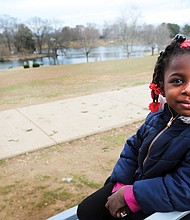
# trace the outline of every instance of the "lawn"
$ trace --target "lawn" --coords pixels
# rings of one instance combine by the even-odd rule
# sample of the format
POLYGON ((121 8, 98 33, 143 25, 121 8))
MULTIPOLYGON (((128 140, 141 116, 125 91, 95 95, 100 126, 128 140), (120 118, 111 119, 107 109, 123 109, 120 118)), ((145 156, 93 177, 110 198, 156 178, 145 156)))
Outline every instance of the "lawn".
POLYGON ((18 68, 0 71, 0 110, 4 110, 36 104, 58 100, 84 95, 100 92, 109 91, 142 84, 149 83, 151 79, 154 66, 156 60, 156 56, 148 56, 141 58, 135 58, 118 60, 87 63, 68 65, 46 66, 42 66, 38 68, 32 68, 26 69, 22 68, 18 68))

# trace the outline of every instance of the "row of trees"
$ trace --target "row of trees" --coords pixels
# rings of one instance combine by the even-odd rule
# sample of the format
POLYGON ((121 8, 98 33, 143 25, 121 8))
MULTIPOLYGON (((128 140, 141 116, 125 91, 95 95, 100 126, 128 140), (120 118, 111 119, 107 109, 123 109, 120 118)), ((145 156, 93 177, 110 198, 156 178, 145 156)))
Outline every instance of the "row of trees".
POLYGON ((97 28, 97 25, 89 23, 86 26, 82 25, 78 25, 74 28, 63 26, 62 22, 58 20, 48 20, 37 17, 33 17, 28 21, 24 23, 20 22, 15 18, 5 15, 0 17, 0 59, 8 57, 10 54, 25 53, 32 53, 36 52, 40 54, 45 52, 50 55, 57 56, 59 50, 66 54, 67 49, 71 47, 78 47, 83 51, 88 61, 88 57, 90 53, 95 47, 98 39, 103 39, 110 42, 115 42, 126 52, 128 57, 129 57, 133 49, 133 44, 138 44, 150 46, 152 49, 152 55, 154 52, 155 44, 161 50, 163 45, 167 44, 168 40, 173 37, 178 33, 183 33, 186 35, 190 35, 190 25, 187 24, 181 27, 177 24, 163 23, 159 25, 143 24, 141 22, 141 16, 139 11, 134 8, 132 9, 123 11, 118 19, 114 23, 110 24, 105 22, 102 28, 97 28))

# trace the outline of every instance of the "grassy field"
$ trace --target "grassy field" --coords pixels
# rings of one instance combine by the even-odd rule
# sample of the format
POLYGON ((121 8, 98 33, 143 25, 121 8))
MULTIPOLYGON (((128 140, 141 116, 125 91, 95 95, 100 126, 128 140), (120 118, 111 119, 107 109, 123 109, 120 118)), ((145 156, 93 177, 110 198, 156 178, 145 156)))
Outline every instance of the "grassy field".
POLYGON ((70 65, 47 66, 36 68, 23 69, 21 68, 17 69, 1 70, 0 73, 0 110, 3 110, 35 104, 64 99, 78 96, 100 92, 114 90, 146 83, 150 82, 152 75, 154 65, 156 60, 156 56, 147 56, 142 58, 135 58, 110 61, 95 62, 70 65))
MULTIPOLYGON (((0 219, 13 220, 17 219, 22 220, 43 220, 77 204, 84 198, 100 187, 111 172, 126 139, 136 132, 142 122, 138 122, 133 124, 76 140, 64 143, 4 160, 0 160, 0 219)), ((146 83, 150 82, 156 57, 147 56, 143 58, 128 59, 112 61, 88 63, 71 65, 53 66, 25 69, 13 69, 0 71, 0 110, 3 110, 68 98, 99 92, 114 90, 146 83)))

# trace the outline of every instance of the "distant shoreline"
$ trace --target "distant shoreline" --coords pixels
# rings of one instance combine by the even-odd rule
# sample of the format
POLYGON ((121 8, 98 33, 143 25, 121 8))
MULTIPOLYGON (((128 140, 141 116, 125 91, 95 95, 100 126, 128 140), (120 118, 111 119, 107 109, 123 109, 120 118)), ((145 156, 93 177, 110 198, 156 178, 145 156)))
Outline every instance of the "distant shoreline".
POLYGON ((51 56, 51 55, 44 53, 46 54, 42 53, 44 54, 20 54, 12 55, 8 57, 5 59, 4 58, 4 62, 16 60, 26 60, 35 59, 43 57, 51 56))

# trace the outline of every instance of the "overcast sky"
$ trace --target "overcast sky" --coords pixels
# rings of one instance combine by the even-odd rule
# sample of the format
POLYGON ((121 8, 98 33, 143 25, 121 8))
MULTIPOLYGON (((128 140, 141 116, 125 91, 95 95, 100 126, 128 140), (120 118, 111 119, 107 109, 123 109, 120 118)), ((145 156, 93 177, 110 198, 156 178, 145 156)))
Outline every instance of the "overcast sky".
POLYGON ((0 9, 0 16, 7 15, 17 18, 23 22, 32 17, 37 17, 49 19, 59 19, 63 20, 65 26, 69 26, 73 27, 79 24, 94 23, 100 25, 104 23, 104 21, 111 22, 115 21, 121 14, 121 10, 124 10, 133 6, 137 7, 140 12, 141 12, 142 16, 141 20, 148 24, 161 24, 162 22, 171 23, 175 23, 181 25, 186 24, 190 24, 189 18, 190 14, 190 0, 122 0, 50 0, 1 0, 0 9))

